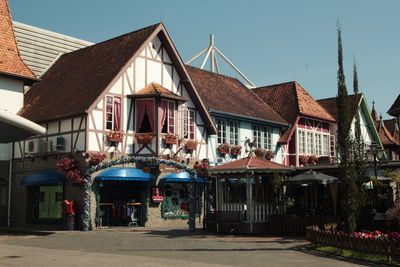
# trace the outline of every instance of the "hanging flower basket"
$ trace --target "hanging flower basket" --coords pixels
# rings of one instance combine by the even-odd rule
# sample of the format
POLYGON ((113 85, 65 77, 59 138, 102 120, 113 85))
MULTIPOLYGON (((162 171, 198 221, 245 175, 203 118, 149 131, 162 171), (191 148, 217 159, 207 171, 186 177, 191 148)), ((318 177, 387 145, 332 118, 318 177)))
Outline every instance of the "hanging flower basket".
POLYGON ((220 144, 217 148, 218 152, 220 155, 224 155, 229 154, 229 153, 231 146, 228 144, 226 143, 222 143, 224 144, 220 144))
POLYGON ((267 152, 265 149, 260 148, 256 148, 254 151, 254 152, 257 157, 264 158, 264 157, 267 152))
POLYGON ((300 155, 299 158, 299 164, 302 165, 306 165, 304 164, 308 163, 309 159, 309 156, 304 154, 302 155, 300 155))
POLYGON ((230 150, 231 155, 236 156, 241 155, 241 153, 242 147, 239 145, 234 145, 236 146, 232 146, 230 150))
POLYGON ((193 140, 190 140, 186 142, 185 147, 187 150, 196 150, 197 148, 197 142, 193 140))
POLYGON ((138 144, 151 144, 153 140, 154 136, 149 134, 135 134, 135 137, 138 144))
POLYGON ((178 140, 178 135, 177 135, 173 133, 169 133, 163 136, 163 140, 164 144, 170 145, 177 144, 178 140))
POLYGON ((265 157, 267 160, 270 160, 274 158, 274 152, 270 150, 266 150, 265 157))
POLYGON ((308 163, 311 164, 317 164, 318 162, 318 157, 315 155, 310 155, 308 159, 308 163))
POLYGON ((122 142, 123 138, 123 132, 119 131, 112 131, 108 133, 107 134, 107 139, 109 142, 116 143, 122 142))

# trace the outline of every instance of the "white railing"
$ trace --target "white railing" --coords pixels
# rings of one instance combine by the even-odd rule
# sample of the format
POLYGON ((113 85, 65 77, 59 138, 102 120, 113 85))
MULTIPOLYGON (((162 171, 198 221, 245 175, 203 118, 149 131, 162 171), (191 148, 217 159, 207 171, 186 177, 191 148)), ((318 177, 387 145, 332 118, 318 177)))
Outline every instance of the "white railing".
MULTIPOLYGON (((276 214, 276 210, 272 205, 266 204, 254 203, 252 209, 253 207, 253 222, 258 223, 267 222, 268 218, 269 215, 276 214)), ((220 211, 245 211, 247 210, 246 205, 247 204, 241 203, 224 203, 220 204, 220 211)), ((247 217, 243 219, 247 220, 247 217)))

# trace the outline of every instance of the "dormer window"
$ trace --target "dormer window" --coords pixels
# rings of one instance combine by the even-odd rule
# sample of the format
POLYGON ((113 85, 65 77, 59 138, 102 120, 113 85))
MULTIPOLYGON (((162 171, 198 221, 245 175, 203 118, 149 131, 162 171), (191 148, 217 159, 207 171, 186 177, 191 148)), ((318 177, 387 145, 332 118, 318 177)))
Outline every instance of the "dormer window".
POLYGON ((136 105, 137 109, 136 116, 136 132, 139 133, 154 133, 155 129, 154 117, 155 113, 154 104, 154 100, 136 100, 136 105))
POLYGON ((121 130, 121 97, 107 96, 106 99, 106 129, 118 131, 121 130))

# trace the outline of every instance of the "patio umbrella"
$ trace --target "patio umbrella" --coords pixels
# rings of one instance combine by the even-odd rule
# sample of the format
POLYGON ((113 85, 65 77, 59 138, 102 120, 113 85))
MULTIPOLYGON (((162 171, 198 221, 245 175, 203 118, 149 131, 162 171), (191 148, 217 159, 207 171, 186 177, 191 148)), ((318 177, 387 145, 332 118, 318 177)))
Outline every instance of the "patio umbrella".
POLYGON ((311 170, 304 173, 288 178, 285 182, 286 183, 309 184, 325 184, 323 185, 329 184, 333 184, 340 183, 339 179, 336 177, 330 176, 323 173, 317 172, 311 170))

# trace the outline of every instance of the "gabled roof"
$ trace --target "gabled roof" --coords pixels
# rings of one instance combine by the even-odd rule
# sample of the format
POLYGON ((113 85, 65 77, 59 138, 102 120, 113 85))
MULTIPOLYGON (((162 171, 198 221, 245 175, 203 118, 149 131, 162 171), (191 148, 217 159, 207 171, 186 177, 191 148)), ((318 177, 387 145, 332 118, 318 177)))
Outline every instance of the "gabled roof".
POLYGON ((130 61, 142 51, 147 43, 156 36, 160 38, 173 63, 181 77, 181 80, 203 119, 206 127, 212 135, 216 132, 216 128, 187 73, 184 65, 163 24, 159 23, 154 25, 129 33, 114 38, 61 56, 42 77, 42 81, 34 85, 26 94, 24 107, 20 111, 20 115, 37 122, 49 121, 72 116, 84 114, 99 100, 105 90, 130 61))
POLYGON ((400 93, 397 98, 391 107, 388 111, 387 113, 392 116, 399 116, 400 114, 400 93))
POLYGON ((237 170, 241 169, 245 170, 250 169, 288 169, 288 167, 284 165, 271 161, 254 156, 250 156, 240 159, 236 160, 210 168, 211 172, 218 172, 218 170, 237 170))
POLYGON ((287 125, 287 121, 283 118, 269 106, 265 103, 243 84, 238 79, 215 73, 186 65, 187 70, 198 92, 209 111, 217 111, 230 114, 235 114, 254 118, 287 125))
POLYGON ((384 124, 392 136, 400 143, 400 133, 399 124, 396 118, 388 120, 383 120, 384 124))
POLYGON ((180 100, 185 101, 188 99, 186 98, 176 94, 160 85, 160 84, 153 82, 147 86, 137 92, 137 93, 130 95, 130 97, 162 97, 180 100))
POLYGON ((13 76, 25 80, 38 80, 35 76, 27 66, 22 60, 18 49, 13 27, 12 23, 11 16, 7 0, 0 0, 0 74, 7 76, 13 76))
POLYGON ((334 117, 308 93, 306 91, 299 83, 294 81, 252 89, 255 93, 285 119, 291 124, 294 124, 298 116, 305 116, 327 121, 334 122, 336 121, 334 117))
POLYGON ((400 146, 400 140, 396 140, 398 139, 394 137, 386 127, 382 117, 380 117, 380 119, 377 123, 376 121, 377 126, 377 130, 379 134, 379 136, 383 145, 391 145, 400 146))
MULTIPOLYGON (((337 121, 337 107, 336 102, 337 98, 336 97, 332 97, 332 98, 321 99, 317 100, 319 104, 320 104, 332 115, 334 116, 337 121)), ((358 94, 358 95, 353 94, 348 96, 348 105, 351 118, 355 118, 354 117, 359 107, 361 99, 362 99, 362 94, 358 94)))

